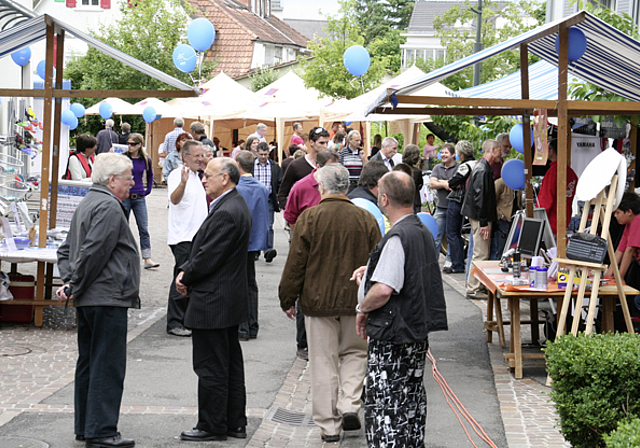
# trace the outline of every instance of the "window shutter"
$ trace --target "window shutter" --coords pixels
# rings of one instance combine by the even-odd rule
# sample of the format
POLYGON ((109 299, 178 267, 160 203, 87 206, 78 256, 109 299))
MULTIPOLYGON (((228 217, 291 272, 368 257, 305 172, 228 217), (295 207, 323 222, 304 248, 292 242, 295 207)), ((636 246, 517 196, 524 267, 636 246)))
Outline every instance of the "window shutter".
POLYGON ((76 6, 76 0, 66 0, 66 7, 71 8, 75 8, 76 6))
POLYGON ((111 0, 100 0, 100 7, 103 9, 110 9, 111 5, 111 0))

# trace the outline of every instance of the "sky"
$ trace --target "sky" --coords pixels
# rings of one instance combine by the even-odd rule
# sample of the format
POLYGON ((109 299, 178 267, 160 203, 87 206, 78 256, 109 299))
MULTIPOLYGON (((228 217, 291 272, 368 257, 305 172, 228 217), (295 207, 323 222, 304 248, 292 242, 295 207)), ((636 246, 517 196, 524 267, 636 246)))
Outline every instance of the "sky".
POLYGON ((322 12, 323 16, 330 15, 335 15, 338 11, 339 5, 337 0, 281 0, 281 4, 283 7, 283 16, 287 18, 306 19, 310 20, 317 19, 325 19, 317 14, 319 9, 322 12))

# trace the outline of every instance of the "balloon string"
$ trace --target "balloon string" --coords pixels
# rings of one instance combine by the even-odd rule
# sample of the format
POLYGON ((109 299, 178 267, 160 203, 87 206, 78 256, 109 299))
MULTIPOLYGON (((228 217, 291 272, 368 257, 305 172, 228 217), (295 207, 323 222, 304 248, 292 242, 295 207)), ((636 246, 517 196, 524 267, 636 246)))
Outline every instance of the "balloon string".
POLYGON ((363 78, 364 77, 360 76, 361 86, 362 84, 362 91, 364 95, 365 92, 364 84, 363 82, 363 78))

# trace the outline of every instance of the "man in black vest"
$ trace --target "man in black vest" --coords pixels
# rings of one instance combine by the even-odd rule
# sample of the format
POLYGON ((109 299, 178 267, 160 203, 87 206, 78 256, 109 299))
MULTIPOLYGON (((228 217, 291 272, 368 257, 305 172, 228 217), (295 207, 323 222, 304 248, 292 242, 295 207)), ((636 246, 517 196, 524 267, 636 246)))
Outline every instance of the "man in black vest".
POLYGON ((404 172, 393 171, 383 176, 379 182, 378 205, 393 226, 370 255, 368 265, 354 271, 352 278, 360 285, 356 324, 358 335, 369 340, 364 411, 366 435, 369 447, 387 446, 420 447, 424 445, 427 404, 423 381, 429 332, 447 330, 446 308, 440 271, 433 237, 428 229, 413 212, 415 184, 412 178, 404 172))

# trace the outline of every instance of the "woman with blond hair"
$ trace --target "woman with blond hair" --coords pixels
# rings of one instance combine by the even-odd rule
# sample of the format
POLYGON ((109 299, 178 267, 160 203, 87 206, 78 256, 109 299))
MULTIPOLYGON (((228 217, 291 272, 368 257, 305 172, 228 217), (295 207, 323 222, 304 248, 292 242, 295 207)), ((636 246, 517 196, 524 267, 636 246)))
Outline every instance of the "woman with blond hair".
POLYGON ((151 192, 153 184, 153 175, 152 162, 150 158, 143 147, 144 139, 142 135, 138 133, 131 133, 127 141, 128 148, 123 154, 131 159, 133 164, 132 175, 133 175, 134 185, 130 190, 129 198, 122 200, 126 213, 127 221, 132 209, 135 216, 140 238, 141 253, 144 260, 144 269, 159 267, 159 263, 154 263, 151 259, 151 251, 150 236, 148 230, 148 215, 145 197, 151 192))

